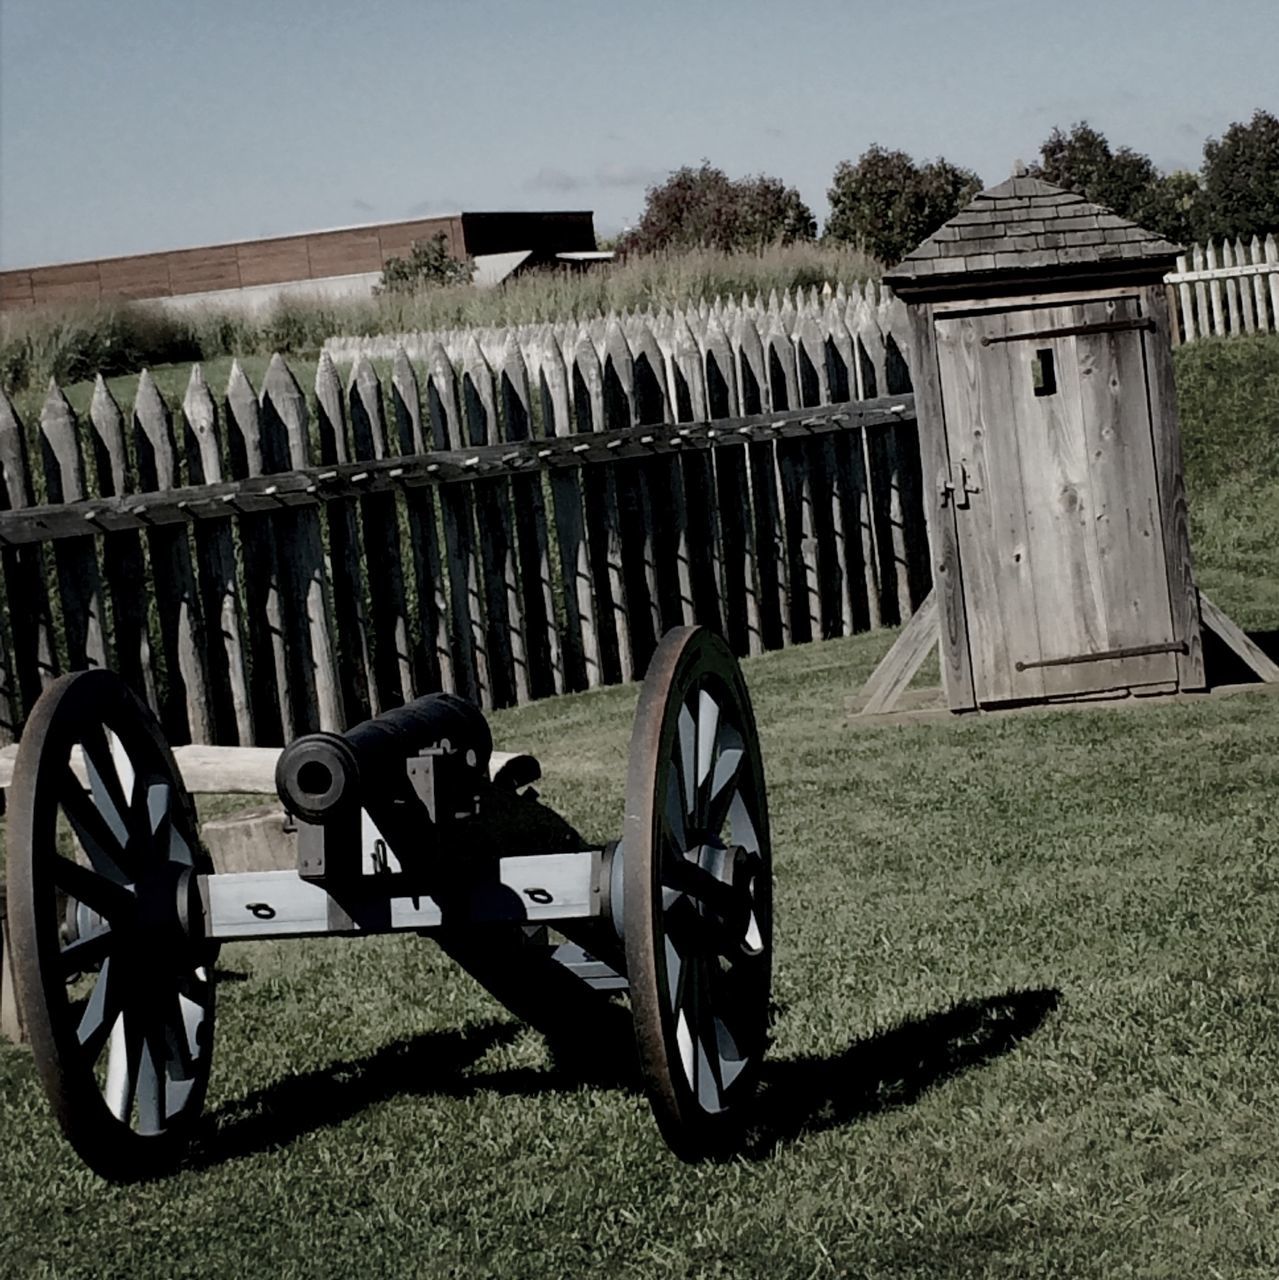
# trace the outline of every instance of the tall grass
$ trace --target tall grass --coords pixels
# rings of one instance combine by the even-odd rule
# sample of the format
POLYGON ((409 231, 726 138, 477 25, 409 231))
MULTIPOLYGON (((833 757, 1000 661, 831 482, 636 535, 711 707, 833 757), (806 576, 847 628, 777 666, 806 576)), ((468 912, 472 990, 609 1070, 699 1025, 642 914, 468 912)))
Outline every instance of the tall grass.
POLYGON ((704 298, 861 280, 878 273, 877 264, 857 251, 837 245, 800 244, 738 254, 704 250, 640 257, 582 274, 551 270, 520 277, 496 289, 478 290, 469 285, 427 289, 415 294, 326 301, 283 299, 261 313, 216 306, 184 314, 170 313, 155 303, 114 303, 11 313, 0 316, 0 384, 10 395, 43 385, 52 377, 63 383, 82 381, 100 371, 108 376, 181 361, 207 360, 219 356, 314 352, 335 334, 366 335, 467 326, 503 325, 572 318, 626 308, 673 306, 704 298))

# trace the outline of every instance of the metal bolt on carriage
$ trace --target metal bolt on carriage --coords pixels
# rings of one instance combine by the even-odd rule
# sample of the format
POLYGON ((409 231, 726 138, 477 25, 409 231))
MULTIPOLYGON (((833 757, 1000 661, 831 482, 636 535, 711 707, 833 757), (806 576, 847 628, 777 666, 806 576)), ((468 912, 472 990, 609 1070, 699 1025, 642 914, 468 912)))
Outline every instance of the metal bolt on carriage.
POLYGON ((7 809, 8 912, 14 979, 39 1073, 62 1132, 98 1174, 120 1180, 161 1175, 179 1162, 201 1111, 212 1062, 217 951, 238 940, 405 932, 432 937, 522 1019, 551 1034, 573 1022, 590 1038, 590 1020, 612 991, 628 991, 640 1072, 661 1133, 677 1155, 690 1160, 732 1149, 742 1132, 767 1041, 771 961, 771 854, 764 777, 755 721, 741 669, 723 641, 705 629, 685 626, 665 635, 642 686, 630 745, 624 827, 620 840, 590 842, 540 802, 530 785, 540 773, 528 756, 490 776, 492 733, 481 711, 448 693, 422 697, 344 732, 307 734, 284 748, 275 771, 278 795, 297 825, 297 869, 218 874, 202 844, 195 812, 158 722, 122 681, 106 669, 65 675, 43 692, 20 743, 7 809))

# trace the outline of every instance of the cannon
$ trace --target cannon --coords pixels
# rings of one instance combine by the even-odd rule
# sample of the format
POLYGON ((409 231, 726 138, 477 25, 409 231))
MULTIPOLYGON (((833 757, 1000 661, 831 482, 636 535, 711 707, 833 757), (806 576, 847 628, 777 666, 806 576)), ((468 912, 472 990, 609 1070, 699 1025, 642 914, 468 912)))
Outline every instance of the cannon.
POLYGON ((517 1014, 551 1036, 570 1029, 586 1042, 626 992, 640 1076, 662 1136, 679 1157, 692 1160, 732 1151, 745 1132, 768 1038, 772 940, 771 852, 763 767, 754 717, 742 671, 723 640, 703 628, 669 631, 657 648, 640 692, 630 746, 621 838, 591 842, 540 802, 529 763, 491 775, 492 734, 481 711, 451 694, 430 694, 339 734, 309 734, 287 745, 277 761, 276 789, 297 827, 297 869, 218 874, 202 844, 196 815, 158 722, 118 676, 100 669, 60 677, 43 692, 24 728, 9 794, 7 829, 8 912, 14 981, 39 1074, 64 1137, 97 1173, 114 1181, 160 1176, 179 1163, 199 1119, 211 1069, 218 950, 239 940, 401 932, 433 938, 517 1014))

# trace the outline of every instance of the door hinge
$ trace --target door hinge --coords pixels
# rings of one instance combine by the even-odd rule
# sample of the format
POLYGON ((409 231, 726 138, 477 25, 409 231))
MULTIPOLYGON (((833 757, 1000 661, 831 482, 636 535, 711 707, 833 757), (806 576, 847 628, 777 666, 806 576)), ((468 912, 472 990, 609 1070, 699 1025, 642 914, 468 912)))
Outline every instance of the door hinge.
POLYGON ((951 464, 949 477, 943 477, 938 481, 939 505, 944 508, 951 503, 957 508, 968 508, 970 495, 981 493, 981 488, 971 482, 967 459, 960 462, 951 464))

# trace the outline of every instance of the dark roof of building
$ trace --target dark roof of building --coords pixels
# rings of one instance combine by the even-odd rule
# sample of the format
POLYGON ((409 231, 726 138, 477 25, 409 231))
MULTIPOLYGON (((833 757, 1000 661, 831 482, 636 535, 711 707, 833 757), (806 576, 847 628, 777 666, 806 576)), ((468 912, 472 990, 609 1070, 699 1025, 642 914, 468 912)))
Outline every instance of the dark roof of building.
POLYGON ((887 282, 910 281, 920 284, 946 276, 996 272, 1039 273, 1056 268, 1070 269, 1098 262, 1127 262, 1174 257, 1183 250, 1167 240, 1074 193, 1032 177, 1015 176, 981 194, 918 247, 885 277, 887 282))

